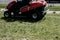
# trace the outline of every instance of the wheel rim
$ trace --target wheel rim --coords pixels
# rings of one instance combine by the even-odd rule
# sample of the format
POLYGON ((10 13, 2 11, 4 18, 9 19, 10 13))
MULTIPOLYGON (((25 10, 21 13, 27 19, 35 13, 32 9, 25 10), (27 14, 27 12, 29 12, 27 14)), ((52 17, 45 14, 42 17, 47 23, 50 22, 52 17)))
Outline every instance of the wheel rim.
POLYGON ((35 19, 37 19, 37 14, 35 12, 33 15, 32 13, 32 18, 35 19))
POLYGON ((7 13, 6 12, 5 17, 9 17, 9 14, 7 13))

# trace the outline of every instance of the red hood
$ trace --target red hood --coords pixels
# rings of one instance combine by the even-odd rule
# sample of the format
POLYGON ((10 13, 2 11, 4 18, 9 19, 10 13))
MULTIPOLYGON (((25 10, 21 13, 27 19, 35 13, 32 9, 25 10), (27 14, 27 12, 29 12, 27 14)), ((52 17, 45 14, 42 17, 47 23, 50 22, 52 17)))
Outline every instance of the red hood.
POLYGON ((45 1, 33 1, 31 2, 30 3, 30 9, 35 9, 35 8, 43 6, 47 4, 47 2, 45 1))
POLYGON ((31 1, 30 4, 33 4, 38 3, 39 4, 46 5, 48 3, 45 1, 31 1))
POLYGON ((24 7, 19 11, 24 12, 35 9, 39 7, 40 7, 44 6, 48 3, 44 1, 45 2, 41 1, 32 1, 31 3, 30 1, 30 6, 24 7))

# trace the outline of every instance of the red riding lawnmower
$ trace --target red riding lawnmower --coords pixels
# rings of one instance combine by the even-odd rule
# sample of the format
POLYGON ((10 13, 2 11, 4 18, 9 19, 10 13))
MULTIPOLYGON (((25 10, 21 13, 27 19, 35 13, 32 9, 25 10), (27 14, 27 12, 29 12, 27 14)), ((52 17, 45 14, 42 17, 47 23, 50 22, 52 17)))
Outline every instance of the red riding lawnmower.
POLYGON ((45 16, 46 12, 45 8, 47 3, 46 1, 38 0, 29 0, 31 1, 27 0, 18 0, 10 2, 6 8, 6 12, 5 10, 4 15, 5 18, 18 17, 28 17, 34 20, 38 20, 43 18, 45 16))

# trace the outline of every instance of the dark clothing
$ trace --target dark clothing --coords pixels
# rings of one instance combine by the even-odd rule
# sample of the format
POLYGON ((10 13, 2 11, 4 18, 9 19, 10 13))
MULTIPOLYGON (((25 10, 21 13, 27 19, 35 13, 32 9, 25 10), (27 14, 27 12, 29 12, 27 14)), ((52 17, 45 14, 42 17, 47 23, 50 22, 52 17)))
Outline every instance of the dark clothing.
POLYGON ((29 2, 29 0, 24 0, 26 1, 22 0, 23 4, 25 5, 29 5, 30 0, 29 2))
POLYGON ((17 0, 17 3, 21 3, 25 5, 28 5, 30 1, 31 0, 21 0, 19 1, 17 0))
POLYGON ((17 1, 16 6, 16 11, 19 11, 21 7, 26 6, 24 5, 29 5, 29 2, 31 1, 27 0, 23 0, 21 1, 17 1))

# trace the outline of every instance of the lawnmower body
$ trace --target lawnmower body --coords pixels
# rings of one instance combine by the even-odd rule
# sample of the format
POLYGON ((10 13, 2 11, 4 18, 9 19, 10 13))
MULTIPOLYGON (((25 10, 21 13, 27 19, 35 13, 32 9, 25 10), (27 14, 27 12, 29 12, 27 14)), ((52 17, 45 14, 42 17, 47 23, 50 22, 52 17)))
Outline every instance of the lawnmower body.
POLYGON ((21 12, 25 12, 31 10, 33 10, 46 5, 46 4, 45 0, 44 2, 38 1, 32 1, 30 4, 30 6, 22 7, 24 8, 20 9, 21 12))
MULTIPOLYGON (((46 6, 47 2, 46 1, 42 1, 36 0, 35 1, 31 1, 29 4, 31 5, 27 5, 20 8, 20 12, 24 12, 35 9, 39 7, 46 6)), ((14 1, 10 2, 6 8, 8 11, 16 2, 17 1, 14 1)))
MULTIPOLYGON (((18 14, 19 15, 20 12, 20 16, 23 16, 21 15, 22 13, 23 15, 30 15, 31 16, 30 14, 32 14, 36 12, 36 13, 39 13, 41 17, 41 14, 43 15, 43 14, 45 15, 47 13, 45 12, 45 14, 44 14, 44 11, 45 11, 45 7, 46 7, 47 3, 46 1, 42 1, 42 0, 34 0, 34 1, 33 0, 29 2, 29 5, 22 6, 21 8, 19 8, 19 10, 16 10, 19 7, 15 5, 17 2, 16 1, 13 1, 9 3, 8 6, 6 7, 6 11, 5 12, 7 11, 11 13, 12 12, 17 15, 18 14), (40 13, 39 12, 40 12, 40 13)), ((18 4, 18 5, 21 5, 21 4, 18 4)), ((4 16, 6 17, 4 13, 4 16)), ((35 21, 37 18, 35 18, 35 21)), ((33 18, 34 16, 32 16, 33 18)))

